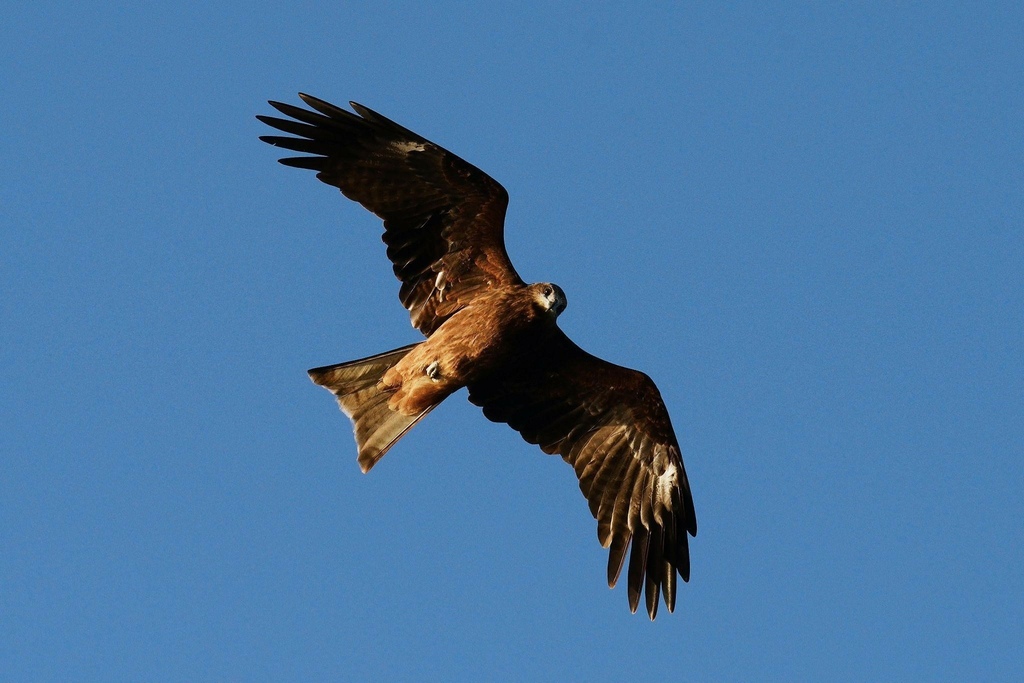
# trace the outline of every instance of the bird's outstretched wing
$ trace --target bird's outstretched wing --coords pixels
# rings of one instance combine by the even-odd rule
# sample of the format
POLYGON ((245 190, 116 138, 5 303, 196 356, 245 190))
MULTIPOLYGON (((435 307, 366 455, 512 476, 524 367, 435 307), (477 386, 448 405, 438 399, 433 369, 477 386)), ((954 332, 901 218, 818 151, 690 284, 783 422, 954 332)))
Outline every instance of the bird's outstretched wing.
POLYGON ((264 136, 259 139, 278 147, 312 155, 280 159, 283 164, 317 171, 318 179, 334 187, 384 220, 384 240, 395 274, 401 279, 400 300, 410 312, 412 324, 427 336, 484 288, 500 284, 518 284, 522 282, 509 260, 503 241, 503 226, 508 197, 506 190, 484 172, 444 149, 367 108, 350 102, 355 114, 305 94, 298 95, 313 111, 271 100, 270 105, 291 119, 258 115, 259 120, 294 137, 264 136))
POLYGON ((696 520, 690 489, 668 413, 656 385, 643 373, 611 364, 584 352, 554 325, 545 333, 521 345, 515 359, 481 382, 469 385, 469 398, 490 420, 506 423, 548 454, 560 454, 575 470, 582 491, 598 524, 598 538, 603 547, 609 547, 608 585, 614 587, 632 541, 627 577, 629 605, 635 613, 643 588, 648 614, 654 620, 661 593, 670 612, 675 608, 677 573, 688 582, 690 569, 687 533, 696 536, 696 520))

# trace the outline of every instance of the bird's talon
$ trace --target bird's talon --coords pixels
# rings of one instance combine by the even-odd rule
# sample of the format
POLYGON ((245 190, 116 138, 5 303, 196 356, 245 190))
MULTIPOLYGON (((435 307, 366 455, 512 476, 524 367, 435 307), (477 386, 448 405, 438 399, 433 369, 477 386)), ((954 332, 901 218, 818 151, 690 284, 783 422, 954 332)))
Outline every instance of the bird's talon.
POLYGON ((428 377, 433 381, 436 382, 441 379, 441 375, 438 361, 434 361, 426 367, 425 372, 428 377))

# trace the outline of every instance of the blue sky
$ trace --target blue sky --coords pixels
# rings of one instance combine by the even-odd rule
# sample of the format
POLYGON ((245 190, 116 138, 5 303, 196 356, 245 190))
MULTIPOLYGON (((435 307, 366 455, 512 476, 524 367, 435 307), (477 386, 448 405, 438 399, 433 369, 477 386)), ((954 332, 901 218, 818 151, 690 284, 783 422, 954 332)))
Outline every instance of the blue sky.
POLYGON ((1024 675, 1018 650, 1024 638, 1024 464, 1024 12, 1017 3, 651 3, 641 10, 624 3, 339 3, 251 6, 222 3, 40 3, 10 8, 0 29, 3 149, 0 181, 0 661, 10 681, 659 680, 1012 680, 1024 675), (559 282, 570 300, 560 324, 584 349, 654 377, 673 416, 693 489, 700 528, 675 615, 629 615, 624 588, 608 591, 594 524, 569 467, 487 420, 458 393, 416 428, 367 476, 360 474, 348 422, 304 370, 415 342, 373 217, 306 173, 276 164, 277 151, 257 141, 267 98, 295 102, 299 90, 339 103, 358 100, 463 156, 498 179, 510 192, 507 249, 525 279, 559 282))

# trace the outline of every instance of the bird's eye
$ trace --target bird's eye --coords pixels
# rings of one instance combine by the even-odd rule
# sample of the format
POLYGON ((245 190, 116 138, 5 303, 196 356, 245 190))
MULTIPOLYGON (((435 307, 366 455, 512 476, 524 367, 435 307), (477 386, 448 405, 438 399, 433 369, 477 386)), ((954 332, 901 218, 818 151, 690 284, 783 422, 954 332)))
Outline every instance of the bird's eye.
POLYGON ((545 286, 543 291, 543 295, 548 298, 552 296, 553 292, 553 288, 550 286, 545 286))

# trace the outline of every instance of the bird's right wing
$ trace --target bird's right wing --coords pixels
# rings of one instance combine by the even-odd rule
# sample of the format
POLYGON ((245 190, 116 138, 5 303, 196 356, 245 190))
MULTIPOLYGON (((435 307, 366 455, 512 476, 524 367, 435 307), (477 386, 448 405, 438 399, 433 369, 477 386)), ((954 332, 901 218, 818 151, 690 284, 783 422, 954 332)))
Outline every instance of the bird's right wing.
POLYGON ((410 313, 413 325, 427 335, 486 288, 501 284, 522 284, 505 251, 503 229, 508 194, 503 187, 484 172, 430 141, 361 105, 350 103, 356 114, 305 94, 299 96, 313 111, 275 101, 269 103, 291 119, 258 115, 259 120, 294 137, 263 136, 259 139, 275 146, 312 155, 280 159, 283 164, 317 171, 318 179, 334 187, 384 220, 384 241, 396 276, 401 280, 400 299, 410 313))

